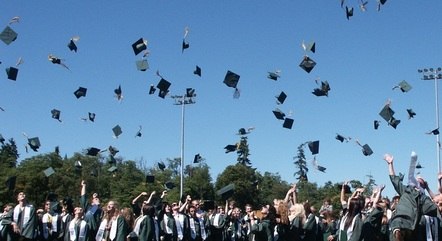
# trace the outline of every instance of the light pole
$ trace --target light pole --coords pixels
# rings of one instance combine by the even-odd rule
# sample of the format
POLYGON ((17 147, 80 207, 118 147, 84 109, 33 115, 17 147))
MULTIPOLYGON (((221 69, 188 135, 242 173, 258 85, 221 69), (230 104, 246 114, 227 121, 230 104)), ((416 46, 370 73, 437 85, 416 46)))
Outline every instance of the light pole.
POLYGON ((195 104, 194 97, 196 97, 195 90, 196 89, 191 88, 187 88, 186 91, 187 92, 183 95, 177 95, 171 96, 175 101, 174 105, 180 105, 182 106, 181 127, 181 141, 180 162, 180 199, 183 195, 183 188, 184 180, 183 182, 184 170, 184 143, 185 117, 185 105, 190 104, 195 104))
MULTIPOLYGON (((422 80, 434 80, 435 96, 436 118, 436 129, 439 130, 439 103, 438 84, 438 80, 442 78, 442 70, 441 66, 436 68, 430 68, 418 69, 418 72, 423 74, 422 80)), ((441 172, 440 150, 440 136, 438 132, 436 135, 436 148, 438 167, 438 172, 441 172)))

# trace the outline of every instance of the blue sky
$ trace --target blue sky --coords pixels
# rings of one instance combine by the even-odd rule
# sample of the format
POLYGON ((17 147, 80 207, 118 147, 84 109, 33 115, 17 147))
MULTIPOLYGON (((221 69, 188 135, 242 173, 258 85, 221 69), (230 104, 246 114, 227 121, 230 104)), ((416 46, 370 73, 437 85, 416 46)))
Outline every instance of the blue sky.
POLYGON ((432 188, 436 189, 437 162, 435 137, 424 133, 436 128, 434 82, 422 80, 417 68, 440 67, 442 20, 438 11, 442 5, 441 1, 388 1, 378 13, 375 0, 369 0, 366 12, 361 12, 356 1, 347 0, 346 5, 354 7, 354 17, 347 20, 338 0, 317 1, 139 1, 1 1, 0 24, 7 25, 11 18, 19 16, 21 22, 10 25, 18 34, 17 40, 9 45, 0 42, 0 56, 3 69, 14 65, 20 57, 25 61, 20 66, 17 81, 8 80, 5 73, 0 82, 0 106, 6 110, 0 113, 0 133, 7 138, 14 138, 18 143, 21 160, 34 155, 51 152, 58 145, 61 153, 70 156, 89 147, 106 148, 110 145, 117 147, 124 159, 143 161, 146 166, 152 166, 159 161, 180 156, 181 136, 181 107, 175 105, 171 95, 182 95, 188 87, 196 89, 196 104, 185 106, 185 163, 189 164, 197 152, 206 159, 214 179, 228 165, 235 164, 236 154, 224 154, 224 146, 238 141, 237 129, 256 127, 248 137, 252 164, 261 172, 279 173, 287 182, 294 182, 293 158, 300 144, 309 141, 320 140, 320 151, 316 158, 320 165, 327 167, 326 174, 311 169, 308 179, 321 185, 328 180, 334 182, 355 179, 365 182, 370 173, 379 184, 387 184, 386 194, 393 194, 382 155, 388 151, 396 157, 396 170, 406 173, 411 151, 418 152, 422 175, 428 178, 432 188), (142 57, 134 55, 130 45, 140 38, 148 40, 150 70, 144 72, 138 71, 134 63, 142 57), (302 40, 316 43, 316 53, 307 54, 318 63, 309 75, 298 66, 305 53, 301 46, 302 40), (149 86, 158 83, 157 69, 171 84, 169 95, 164 99, 148 94, 149 86), (402 121, 396 130, 389 126, 378 114, 389 98, 397 119, 402 121), (232 98, 233 90, 222 83, 228 69, 242 76, 238 84, 241 94, 239 99, 232 98), (295 123, 291 130, 282 127, 282 123, 273 116, 272 110, 277 107, 291 115, 295 123), (331 90, 328 97, 316 97, 311 93, 318 79, 330 82, 331 90), (22 131, 30 137, 39 136, 42 145, 38 153, 25 151, 26 140, 22 131), (391 88, 404 79, 414 87, 407 94, 391 88), (370 145, 374 152, 372 156, 364 156, 354 139, 370 145), (80 36, 77 53, 71 52, 66 46, 72 36, 80 36), (49 53, 63 59, 70 71, 47 60, 49 53), (186 25, 190 29, 187 39, 191 47, 181 53, 181 43, 186 25), (76 99, 73 93, 80 85, 89 89, 86 98, 76 99), (281 77, 277 82, 267 78, 267 71, 281 70, 281 77), (288 96, 284 104, 277 106, 275 98, 283 90, 288 96), (340 143, 335 138, 336 133, 354 138, 349 143, 340 143), (61 109, 61 123, 51 118, 50 110, 61 109), (124 132, 118 139, 113 138, 112 128, 118 124, 124 132), (121 84, 124 100, 117 101, 113 92, 121 84), (90 112, 96 113, 95 123, 81 121, 90 112), (408 120, 407 108, 412 108, 417 114, 414 119, 408 120), (202 78, 193 74, 196 64, 202 68, 202 78), (379 130, 373 130, 373 120, 382 120, 379 130), (140 124, 143 128, 141 138, 134 138, 140 124))

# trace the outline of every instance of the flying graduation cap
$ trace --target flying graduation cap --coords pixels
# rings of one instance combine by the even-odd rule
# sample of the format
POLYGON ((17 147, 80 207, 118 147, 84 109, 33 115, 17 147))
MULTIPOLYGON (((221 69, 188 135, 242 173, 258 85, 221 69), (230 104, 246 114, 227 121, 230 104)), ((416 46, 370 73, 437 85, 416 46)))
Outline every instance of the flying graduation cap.
POLYGON ((280 110, 281 109, 276 108, 276 109, 272 111, 276 118, 280 120, 284 120, 285 118, 285 113, 280 110))
POLYGON ((381 8, 382 7, 380 6, 385 4, 387 0, 378 0, 377 11, 380 11, 381 8))
POLYGON ((95 120, 96 114, 94 113, 88 112, 88 119, 92 122, 96 121, 95 120))
POLYGON ((96 156, 102 151, 99 148, 93 147, 91 147, 87 149, 86 154, 87 155, 92 156, 96 156))
POLYGON ((79 87, 74 93, 74 94, 78 100, 81 97, 85 97, 87 92, 87 88, 81 87, 79 87))
POLYGON ((138 60, 135 62, 137 69, 137 70, 142 71, 147 71, 145 70, 149 69, 149 65, 147 59, 140 59, 142 60, 138 60))
POLYGON ((158 162, 158 168, 162 171, 164 171, 166 167, 164 163, 162 162, 158 162))
POLYGON ((287 97, 286 93, 284 91, 280 91, 282 92, 277 96, 276 97, 278 106, 280 104, 283 104, 287 97))
POLYGON ((28 144, 31 149, 35 152, 38 152, 38 150, 40 147, 41 146, 40 141, 38 137, 34 137, 32 138, 28 138, 28 144))
POLYGON ((294 125, 294 119, 286 117, 284 120, 283 124, 283 128, 290 129, 292 129, 293 123, 294 125))
POLYGON ((308 142, 308 147, 312 154, 313 155, 315 155, 319 153, 319 140, 315 140, 317 141, 312 141, 308 142))
POLYGON ((299 65, 300 67, 308 73, 310 73, 312 71, 316 64, 316 62, 309 57, 308 56, 304 56, 303 59, 299 65))
POLYGON ((142 52, 142 51, 147 49, 147 41, 142 38, 139 39, 135 42, 132 44, 132 48, 134 52, 135 55, 137 55, 142 52))
POLYGON ((393 87, 392 89, 394 90, 394 89, 398 88, 403 92, 407 92, 411 90, 412 88, 412 87, 409 83, 404 80, 402 80, 402 81, 398 83, 398 85, 393 87))
POLYGON ((312 164, 313 162, 313 166, 316 167, 314 168, 321 172, 325 173, 326 168, 322 166, 318 165, 316 158, 316 155, 313 159, 312 164))
POLYGON ((184 50, 189 48, 190 46, 190 45, 187 41, 186 43, 186 38, 189 32, 189 28, 186 26, 184 30, 184 34, 182 44, 182 52, 183 54, 184 50))
POLYGON ((55 109, 53 109, 51 110, 52 118, 58 120, 60 122, 62 122, 60 118, 61 112, 62 111, 55 109))
POLYGON ((425 134, 428 134, 439 135, 440 133, 439 129, 437 128, 435 129, 430 131, 425 134))
POLYGON ((197 76, 201 77, 202 72, 201 68, 197 65, 196 64, 196 68, 193 73, 196 75, 199 75, 197 76))
POLYGON ((239 81, 240 77, 241 76, 237 74, 229 70, 228 70, 225 76, 223 83, 229 87, 234 88, 235 90, 234 94, 234 98, 238 98, 240 93, 239 92, 238 88, 237 90, 237 85, 239 81))
POLYGON ((407 111, 409 119, 415 118, 413 117, 417 114, 411 109, 407 109, 407 111))
POLYGON ((142 136, 141 129, 142 131, 142 127, 140 124, 139 129, 136 134, 135 137, 141 137, 142 136))
POLYGON ((13 67, 9 67, 5 69, 7 76, 7 78, 11 80, 16 81, 18 73, 18 68, 13 67))
POLYGON ((374 120, 373 125, 375 130, 377 130, 378 129, 380 125, 380 121, 378 120, 374 120))
POLYGON ((121 127, 118 125, 117 125, 113 127, 112 130, 114 134, 114 138, 117 138, 123 133, 121 127))
POLYGON ((149 95, 151 95, 155 93, 156 89, 154 85, 152 84, 151 83, 149 90, 149 95))
POLYGON ((159 71, 157 71, 157 75, 161 78, 158 84, 157 85, 157 89, 158 87, 159 91, 158 95, 159 97, 164 99, 165 97, 169 92, 169 88, 171 85, 171 83, 162 77, 159 73, 159 71))
POLYGON ((63 60, 51 54, 49 54, 48 57, 48 59, 51 63, 60 65, 61 66, 69 70, 70 70, 68 66, 65 64, 63 60))
POLYGON ((277 81, 280 76, 279 74, 280 72, 281 71, 277 70, 274 72, 268 72, 268 74, 267 78, 273 80, 277 81))
POLYGON ((77 52, 78 48, 76 44, 77 40, 78 42, 80 38, 79 36, 75 36, 71 38, 67 46, 71 52, 72 51, 77 52))
POLYGON ((392 126, 395 130, 397 126, 401 121, 394 118, 394 113, 395 113, 390 107, 390 103, 387 103, 380 112, 379 115, 391 126, 392 126))
POLYGON ((351 19, 349 18, 353 16, 353 9, 354 11, 353 7, 350 7, 350 9, 347 5, 346 8, 346 16, 347 20, 351 19))
POLYGON ((121 101, 123 98, 122 92, 121 85, 119 85, 118 88, 114 89, 114 92, 116 97, 118 101, 121 101))
POLYGON ((193 163, 200 163, 202 161, 202 157, 201 157, 200 153, 197 153, 194 157, 193 163))
POLYGON ((327 96, 328 98, 328 93, 331 89, 329 83, 326 81, 321 81, 321 87, 319 88, 315 88, 313 92, 311 93, 314 94, 316 96, 327 96))
POLYGON ((361 148, 362 146, 362 152, 364 156, 369 156, 373 154, 373 152, 371 148, 368 144, 361 145, 359 141, 357 139, 356 142, 361 148))
POLYGON ((6 26, 0 34, 0 40, 2 40, 7 46, 16 40, 18 35, 11 27, 7 26, 6 26))
POLYGON ((237 144, 231 144, 227 145, 224 147, 225 151, 225 153, 228 153, 233 152, 237 150, 238 146, 237 144))
POLYGON ((336 135, 335 139, 341 142, 341 143, 344 142, 344 139, 347 143, 349 138, 347 138, 339 134, 336 134, 336 135))
POLYGON ((301 45, 304 51, 306 52, 310 52, 315 53, 316 46, 315 42, 307 43, 307 44, 303 41, 301 45))

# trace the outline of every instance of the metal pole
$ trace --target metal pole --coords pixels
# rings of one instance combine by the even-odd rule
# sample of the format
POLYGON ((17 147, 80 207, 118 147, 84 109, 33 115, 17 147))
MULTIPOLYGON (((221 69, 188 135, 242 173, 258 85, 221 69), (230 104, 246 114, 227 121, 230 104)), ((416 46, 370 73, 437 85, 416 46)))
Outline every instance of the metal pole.
MULTIPOLYGON (((436 118, 436 126, 438 130, 439 128, 439 101, 438 81, 438 77, 437 70, 435 70, 434 75, 435 88, 435 92, 436 118)), ((440 134, 437 134, 436 137, 437 158, 438 166, 438 173, 442 172, 441 171, 440 151, 440 134)))
POLYGON ((184 168, 184 130, 185 106, 185 95, 183 95, 182 100, 182 111, 181 130, 181 151, 180 170, 180 199, 183 195, 183 188, 184 180, 183 182, 184 170, 183 172, 184 168))

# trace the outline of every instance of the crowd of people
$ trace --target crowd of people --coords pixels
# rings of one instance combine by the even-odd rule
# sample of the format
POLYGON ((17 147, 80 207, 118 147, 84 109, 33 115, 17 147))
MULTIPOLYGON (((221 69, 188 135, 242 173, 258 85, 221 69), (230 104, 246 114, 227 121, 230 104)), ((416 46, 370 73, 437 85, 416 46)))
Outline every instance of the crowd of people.
MULTIPOLYGON (((114 241, 336 241, 385 241, 389 240, 400 241, 419 241, 442 240, 442 220, 441 216, 442 204, 442 194, 434 194, 422 177, 414 175, 414 168, 409 168, 408 183, 404 184, 404 176, 396 175, 393 165, 394 157, 386 153, 384 159, 387 164, 392 186, 398 194, 390 200, 382 196, 383 186, 375 188, 369 197, 364 196, 364 187, 357 188, 349 195, 346 191, 346 182, 342 186, 340 199, 341 207, 334 207, 327 198, 318 210, 306 200, 298 201, 296 183, 291 187, 283 199, 274 199, 273 203, 263 205, 258 211, 248 204, 243 207, 238 207, 233 199, 203 210, 200 205, 200 201, 187 196, 184 201, 166 202, 167 191, 147 193, 143 192, 133 199, 131 207, 120 207, 116 201, 109 200, 106 205, 102 205, 98 194, 86 195, 87 184, 82 180, 79 204, 75 206, 72 200, 67 198, 60 201, 53 197, 48 197, 44 208, 38 209, 29 203, 24 192, 17 193, 17 204, 8 204, 4 206, 4 211, 0 216, 0 241, 114 241)), ((438 178, 439 184, 442 179, 442 173, 438 178)))

